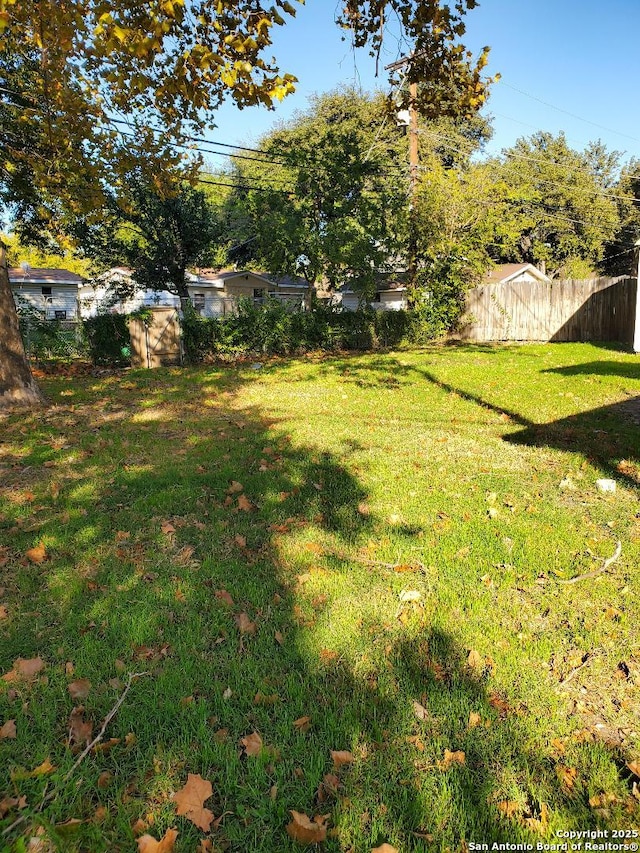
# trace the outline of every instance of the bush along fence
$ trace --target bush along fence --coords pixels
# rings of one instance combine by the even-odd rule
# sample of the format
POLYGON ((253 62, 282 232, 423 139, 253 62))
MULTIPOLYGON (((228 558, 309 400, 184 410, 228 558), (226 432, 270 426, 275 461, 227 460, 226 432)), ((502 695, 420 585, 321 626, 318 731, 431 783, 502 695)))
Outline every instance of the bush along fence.
POLYGON ((308 351, 367 350, 396 346, 402 343, 426 343, 448 331, 426 305, 412 311, 377 311, 371 310, 345 311, 320 304, 310 311, 295 311, 275 299, 258 306, 248 300, 238 302, 237 313, 223 318, 202 318, 192 311, 185 314, 182 327, 185 358, 188 363, 197 363, 212 357, 233 356, 254 353, 285 355, 308 351))
MULTIPOLYGON (((375 311, 371 309, 348 311, 320 304, 311 311, 295 310, 275 299, 256 306, 251 300, 240 300, 235 313, 219 318, 202 318, 187 306, 181 321, 184 362, 194 364, 214 358, 259 354, 286 355, 310 351, 369 350, 392 347, 404 343, 426 343, 446 333, 446 325, 432 306, 424 304, 411 311, 375 311)), ((24 339, 29 356, 39 362, 49 360, 89 359, 97 366, 124 367, 131 363, 132 346, 130 321, 134 316, 144 321, 148 320, 144 311, 133 315, 105 314, 68 324, 33 318, 21 317, 24 339)))

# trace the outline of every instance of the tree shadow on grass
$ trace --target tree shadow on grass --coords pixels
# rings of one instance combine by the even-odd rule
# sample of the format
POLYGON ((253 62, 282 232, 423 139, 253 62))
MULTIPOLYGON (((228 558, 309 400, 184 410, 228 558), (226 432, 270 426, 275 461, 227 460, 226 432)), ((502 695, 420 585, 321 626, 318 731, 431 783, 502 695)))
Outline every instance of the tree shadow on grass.
MULTIPOLYGON (((526 739, 520 715, 526 713, 490 691, 490 663, 469 664, 469 651, 411 600, 399 612, 384 571, 353 559, 380 521, 361 509, 367 493, 348 467, 349 445, 342 455, 295 443, 267 408, 243 404, 241 371, 129 373, 125 380, 87 381, 72 388, 75 402, 42 415, 4 421, 2 533, 8 545, 0 552, 8 618, 1 623, 0 672, 8 672, 16 658, 43 657, 46 675, 31 684, 0 682, 0 721, 16 719, 17 739, 0 741, 0 785, 10 798, 27 797, 28 828, 44 827, 56 850, 132 850, 132 824, 142 818, 157 839, 174 824, 181 830, 177 850, 194 851, 202 835, 187 819, 177 817, 171 796, 195 772, 212 781, 214 794, 206 804, 223 821, 210 837, 217 850, 276 852, 298 849, 285 833, 291 810, 333 816, 326 850, 367 850, 387 840, 404 850, 453 849, 464 841, 492 841, 548 835, 557 823, 592 827, 599 819, 586 808, 584 793, 574 794, 556 781, 553 755, 537 755, 526 739), (146 672, 133 686, 105 734, 120 740, 93 754, 65 781, 78 751, 69 750, 70 681, 86 677, 92 683, 81 714, 97 728, 122 695, 127 672, 146 672), (241 738, 258 731, 264 747, 258 756, 247 756, 241 738), (336 772, 329 750, 350 750, 355 760, 336 772), (19 765, 30 771, 49 758, 58 770, 38 775, 14 773, 19 765), (47 557, 33 562, 25 552, 42 541, 47 557), (53 789, 59 792, 38 812, 43 797, 53 789), (479 715, 478 725, 469 726, 470 712, 479 715), (322 783, 329 772, 340 780, 322 783), (63 826, 71 817, 83 823, 63 826)), ((0 826, 6 828, 22 813, 11 804, 0 826)))
POLYGON ((593 376, 618 376, 629 379, 640 380, 640 362, 629 363, 603 359, 595 361, 548 369, 542 372, 559 374, 565 376, 580 376, 584 375, 593 376))

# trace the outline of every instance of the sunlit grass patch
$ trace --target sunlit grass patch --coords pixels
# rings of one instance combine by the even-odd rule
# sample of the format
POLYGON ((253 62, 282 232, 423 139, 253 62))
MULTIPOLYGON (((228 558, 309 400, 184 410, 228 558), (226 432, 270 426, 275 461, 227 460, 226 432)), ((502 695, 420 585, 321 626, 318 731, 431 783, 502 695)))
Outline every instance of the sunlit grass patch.
POLYGON ((0 814, 0 831, 24 817, 6 836, 16 849, 41 826, 55 848, 77 850, 135 849, 135 833, 179 829, 176 851, 194 851, 206 835, 215 849, 278 852, 297 849, 285 831, 291 811, 332 815, 325 850, 368 850, 387 842, 400 850, 455 850, 472 841, 552 841, 558 828, 630 828, 638 823, 637 769, 640 648, 637 643, 639 533, 636 468, 640 462, 639 433, 624 407, 640 387, 633 355, 573 346, 433 348, 396 354, 266 361, 261 371, 240 367, 145 371, 46 382, 51 396, 71 388, 75 394, 44 414, 3 419, 0 496, 0 675, 10 672, 16 660, 41 658, 45 667, 33 681, 0 681, 0 727, 15 719, 17 738, 0 738, 0 786, 9 798, 27 797, 0 814), (128 673, 140 673, 105 731, 106 750, 92 750, 67 780, 80 750, 69 739, 74 678, 92 682, 82 706, 95 734, 126 688, 128 673), (205 834, 177 812, 172 796, 192 773, 211 781, 214 793, 207 805, 221 822, 205 834), (242 740, 258 733, 264 748, 248 756, 242 740), (331 750, 351 752, 354 760, 335 768, 331 750), (614 479, 616 492, 598 492, 596 479, 614 479), (620 540, 622 556, 601 572, 620 540), (55 769, 30 776, 48 757, 55 769))

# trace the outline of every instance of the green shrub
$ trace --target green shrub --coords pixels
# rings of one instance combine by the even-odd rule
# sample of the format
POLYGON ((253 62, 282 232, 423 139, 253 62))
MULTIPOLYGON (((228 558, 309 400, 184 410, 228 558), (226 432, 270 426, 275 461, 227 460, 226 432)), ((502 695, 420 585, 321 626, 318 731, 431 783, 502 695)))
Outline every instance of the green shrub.
POLYGON ((130 355, 131 342, 128 324, 130 318, 126 315, 116 314, 101 314, 84 320, 84 329, 92 360, 96 365, 117 366, 129 365, 130 355))

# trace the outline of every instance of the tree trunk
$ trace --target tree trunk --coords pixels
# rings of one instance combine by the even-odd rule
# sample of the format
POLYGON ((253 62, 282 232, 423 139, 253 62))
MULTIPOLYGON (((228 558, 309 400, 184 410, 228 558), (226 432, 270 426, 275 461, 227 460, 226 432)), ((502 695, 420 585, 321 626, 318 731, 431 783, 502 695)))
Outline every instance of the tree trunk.
POLYGON ((33 378, 25 352, 20 332, 18 318, 9 280, 5 248, 0 240, 0 412, 20 407, 34 407, 44 405, 46 401, 33 378))

